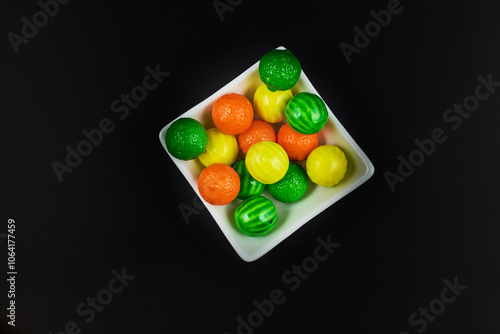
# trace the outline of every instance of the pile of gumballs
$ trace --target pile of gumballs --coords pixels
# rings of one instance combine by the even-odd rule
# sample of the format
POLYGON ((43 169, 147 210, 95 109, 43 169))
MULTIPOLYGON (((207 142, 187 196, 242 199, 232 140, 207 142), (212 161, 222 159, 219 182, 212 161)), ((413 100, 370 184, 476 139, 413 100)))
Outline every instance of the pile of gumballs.
POLYGON ((265 187, 275 200, 291 205, 303 198, 308 188, 309 180, 320 186, 329 187, 335 186, 344 178, 347 168, 347 160, 343 151, 335 145, 318 145, 318 134, 326 125, 328 118, 327 106, 318 95, 304 91, 293 96, 292 89, 300 79, 301 65, 297 58, 288 50, 272 50, 264 55, 259 62, 259 73, 262 83, 254 93, 252 102, 244 96, 236 93, 222 95, 213 104, 211 112, 214 127, 208 128, 193 118, 180 118, 173 122, 167 130, 165 140, 168 152, 177 159, 186 160, 198 159, 204 167, 198 179, 199 195, 210 205, 226 205, 236 200, 240 201, 234 213, 234 223, 241 232, 249 236, 262 236, 272 231, 278 219, 278 213, 273 201, 263 195, 265 187))

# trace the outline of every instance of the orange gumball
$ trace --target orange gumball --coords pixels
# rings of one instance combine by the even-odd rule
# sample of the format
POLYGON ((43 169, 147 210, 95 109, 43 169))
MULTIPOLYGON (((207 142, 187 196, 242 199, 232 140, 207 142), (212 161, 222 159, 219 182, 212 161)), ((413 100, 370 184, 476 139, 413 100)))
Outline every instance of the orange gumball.
POLYGON ((308 156, 318 145, 318 139, 317 134, 307 135, 299 133, 292 129, 286 122, 280 129, 277 136, 277 143, 282 146, 292 161, 300 161, 305 160, 308 156))
POLYGON ((248 129, 252 122, 254 113, 252 104, 245 96, 234 93, 226 94, 217 99, 212 108, 212 118, 215 126, 223 133, 231 135, 236 135, 241 133, 248 129))
POLYGON ((213 164, 202 170, 198 180, 198 189, 201 196, 207 203, 214 205, 224 205, 228 204, 236 198, 240 189, 240 179, 238 173, 230 166, 223 164, 213 164))
POLYGON ((246 131, 242 133, 237 136, 238 143, 242 152, 246 154, 249 148, 256 143, 262 141, 269 141, 276 142, 276 134, 272 126, 268 123, 264 121, 260 120, 253 120, 250 126, 246 131))

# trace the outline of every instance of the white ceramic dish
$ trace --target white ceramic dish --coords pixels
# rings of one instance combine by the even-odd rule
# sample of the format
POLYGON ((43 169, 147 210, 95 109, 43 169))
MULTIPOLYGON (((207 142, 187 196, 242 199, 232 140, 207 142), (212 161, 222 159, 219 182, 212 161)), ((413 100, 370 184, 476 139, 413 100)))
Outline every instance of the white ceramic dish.
MULTIPOLYGON (((310 182, 306 195, 299 201, 289 204, 282 203, 273 199, 266 190, 263 195, 273 200, 278 212, 278 221, 275 227, 268 235, 260 237, 250 237, 239 232, 234 223, 233 213, 240 202, 238 198, 227 206, 214 206, 205 202, 198 193, 197 181, 203 166, 197 159, 189 161, 182 161, 175 158, 168 153, 164 139, 167 130, 174 120, 163 128, 158 135, 161 143, 175 164, 201 199, 228 240, 239 256, 247 262, 255 261, 273 248, 306 223, 369 179, 374 174, 374 166, 366 155, 356 143, 327 106, 329 117, 325 128, 318 133, 319 145, 326 144, 336 145, 344 151, 348 160, 348 169, 344 178, 338 185, 329 188, 318 186, 310 182)), ((258 72, 259 61, 212 95, 177 118, 190 117, 199 120, 207 129, 214 126, 211 117, 211 109, 214 102, 221 96, 228 93, 238 93, 246 96, 251 102, 255 91, 261 82, 258 72)), ((319 95, 303 71, 297 85, 291 91, 295 94, 305 91, 319 95)))

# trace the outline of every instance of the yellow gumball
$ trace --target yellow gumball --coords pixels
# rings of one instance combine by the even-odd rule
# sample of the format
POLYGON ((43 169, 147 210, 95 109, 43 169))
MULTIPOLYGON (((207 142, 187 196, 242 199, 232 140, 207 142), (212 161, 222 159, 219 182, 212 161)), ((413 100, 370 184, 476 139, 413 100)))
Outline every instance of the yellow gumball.
POLYGON ((201 163, 206 167, 216 163, 221 164, 232 165, 235 161, 238 155, 239 149, 235 136, 222 133, 221 131, 214 127, 207 130, 208 140, 207 145, 204 152, 198 157, 201 163))
POLYGON ((262 141, 255 144, 250 147, 245 158, 245 164, 250 174, 258 181, 264 184, 269 184, 276 183, 284 177, 289 167, 289 159, 284 149, 277 143, 270 141, 262 141))
POLYGON ((293 96, 291 90, 271 92, 263 82, 257 89, 254 95, 253 101, 254 109, 259 116, 265 121, 269 123, 279 123, 285 119, 285 109, 287 104, 293 96))
POLYGON ((336 185, 344 178, 347 168, 347 160, 343 151, 336 146, 330 145, 322 145, 313 150, 309 155, 306 162, 306 170, 311 181, 321 186, 330 187, 336 185))

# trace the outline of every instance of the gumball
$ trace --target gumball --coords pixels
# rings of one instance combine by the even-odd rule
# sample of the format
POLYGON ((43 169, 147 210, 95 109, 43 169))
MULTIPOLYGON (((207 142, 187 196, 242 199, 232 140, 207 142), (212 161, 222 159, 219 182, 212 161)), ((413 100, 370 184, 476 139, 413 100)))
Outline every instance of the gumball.
POLYGON ((276 142, 276 135, 275 131, 272 126, 268 123, 264 121, 260 120, 253 120, 252 124, 246 131, 242 133, 237 136, 237 140, 242 152, 246 154, 249 148, 256 143, 262 141, 267 140, 271 141, 276 142))
POLYGON ((306 92, 301 92, 293 97, 286 106, 286 119, 289 125, 296 131, 300 133, 310 135, 319 132, 326 124, 328 117, 328 112, 325 104, 321 98, 318 95, 306 92))
POLYGON ((265 197, 261 196, 253 196, 240 203, 240 204, 235 211, 234 216, 235 224, 240 231, 246 235, 255 237, 267 234, 274 228, 278 219, 278 214, 275 206, 272 201, 265 197))
POLYGON ((309 155, 306 162, 306 170, 311 181, 321 186, 330 187, 336 185, 344 178, 347 168, 347 160, 343 151, 336 146, 330 145, 322 145, 313 150, 309 155))
POLYGON ((240 189, 240 180, 238 175, 234 169, 227 165, 223 164, 213 164, 202 170, 198 180, 198 189, 201 196, 209 204, 222 206, 228 204, 236 198, 240 189))
POLYGON ((279 144, 269 141, 261 141, 250 147, 245 158, 246 167, 251 175, 258 181, 265 184, 271 184, 277 182, 284 177, 288 169, 289 163, 289 159, 284 149, 279 144))
POLYGON ((307 135, 299 133, 292 129, 289 124, 285 123, 280 129, 277 136, 277 143, 281 145, 287 153, 291 161, 300 161, 305 160, 312 150, 318 146, 318 138, 317 134, 307 135))
POLYGON ((205 150, 207 143, 207 133, 203 125, 197 120, 190 118, 179 118, 171 124, 166 133, 165 140, 168 152, 177 159, 184 160, 189 160, 197 158, 205 150))
POLYGON ((308 176, 306 172, 303 167, 296 163, 290 162, 288 170, 285 176, 279 181, 275 183, 268 185, 268 190, 272 197, 281 202, 286 203, 290 203, 295 202, 302 198, 305 194, 307 190, 308 186, 308 176))
POLYGON ((240 134, 250 127, 253 119, 253 108, 251 103, 245 96, 234 93, 226 94, 217 99, 212 108, 212 118, 215 126, 221 131, 226 134, 233 135, 240 134))
POLYGON ((283 91, 290 89, 295 86, 299 79, 301 74, 301 65, 299 60, 293 55, 291 51, 287 49, 283 50, 279 49, 268 51, 260 60, 259 65, 259 75, 261 79, 272 92, 279 90, 283 91))
POLYGON ((239 192, 237 196, 240 199, 244 200, 252 196, 261 196, 265 188, 264 184, 254 179, 247 169, 245 164, 245 160, 240 160, 233 165, 234 170, 236 171, 240 178, 240 188, 239 192))
POLYGON ((285 119, 285 109, 288 102, 292 99, 293 95, 291 90, 279 91, 271 92, 263 82, 257 89, 254 95, 253 101, 253 105, 256 113, 265 121, 271 123, 279 123, 285 119))
POLYGON ((211 128, 207 130, 208 140, 205 150, 199 157, 200 162, 206 167, 207 167, 213 164, 221 164, 232 165, 236 159, 238 155, 239 150, 237 140, 233 135, 229 135, 222 133, 219 129, 215 128, 211 128))

